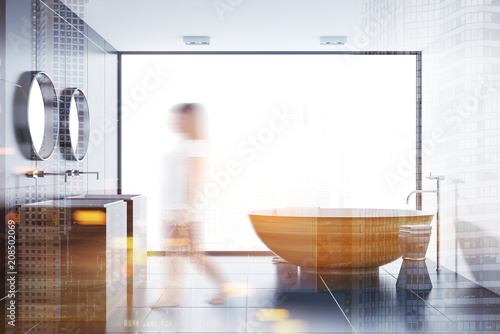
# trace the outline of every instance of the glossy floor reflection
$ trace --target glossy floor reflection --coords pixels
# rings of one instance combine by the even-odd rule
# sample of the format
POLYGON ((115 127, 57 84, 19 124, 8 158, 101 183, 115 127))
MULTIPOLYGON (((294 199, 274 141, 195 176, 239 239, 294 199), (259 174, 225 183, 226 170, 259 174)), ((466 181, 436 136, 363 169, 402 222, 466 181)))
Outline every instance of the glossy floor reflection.
MULTIPOLYGON (((228 281, 228 290, 231 296, 225 305, 210 305, 206 302, 217 293, 217 287, 211 282, 190 263, 185 263, 179 282, 172 281, 170 257, 149 257, 147 281, 135 287, 132 298, 128 300, 124 294, 105 322, 57 321, 50 318, 33 319, 19 332, 41 333, 288 333, 500 333, 500 296, 444 269, 437 275, 434 262, 415 263, 399 260, 368 273, 344 272, 318 274, 302 271, 296 267, 285 263, 273 264, 271 256, 220 256, 209 258, 218 264, 228 281), (151 306, 165 301, 171 289, 179 290, 179 307, 151 309, 151 306)), ((72 305, 60 305, 64 308, 72 305)))

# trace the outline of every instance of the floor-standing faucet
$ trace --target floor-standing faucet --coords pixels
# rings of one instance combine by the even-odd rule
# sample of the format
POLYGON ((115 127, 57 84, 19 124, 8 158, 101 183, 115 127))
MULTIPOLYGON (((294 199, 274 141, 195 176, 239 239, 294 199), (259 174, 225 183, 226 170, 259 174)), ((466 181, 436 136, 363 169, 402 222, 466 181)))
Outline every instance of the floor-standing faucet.
POLYGON ((406 203, 409 204, 409 200, 412 194, 419 193, 436 193, 437 197, 436 220, 437 252, 437 266, 436 271, 440 271, 440 222, 439 218, 440 198, 440 180, 444 180, 446 178, 443 176, 435 176, 431 174, 427 178, 431 180, 436 180, 437 184, 436 189, 432 190, 415 190, 410 193, 407 198, 406 203))

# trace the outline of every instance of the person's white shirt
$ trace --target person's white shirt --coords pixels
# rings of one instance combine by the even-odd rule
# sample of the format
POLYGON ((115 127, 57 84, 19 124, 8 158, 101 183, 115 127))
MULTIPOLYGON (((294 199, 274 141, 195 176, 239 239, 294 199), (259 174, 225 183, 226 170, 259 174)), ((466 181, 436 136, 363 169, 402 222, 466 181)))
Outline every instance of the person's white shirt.
MULTIPOLYGON (((178 218, 174 214, 187 209, 187 199, 189 171, 188 158, 204 158, 206 165, 209 155, 209 146, 207 140, 181 140, 173 149, 163 154, 162 165, 162 173, 159 198, 160 200, 160 212, 162 220, 174 220, 178 218)), ((196 208, 188 208, 191 210, 192 219, 199 218, 196 208)))

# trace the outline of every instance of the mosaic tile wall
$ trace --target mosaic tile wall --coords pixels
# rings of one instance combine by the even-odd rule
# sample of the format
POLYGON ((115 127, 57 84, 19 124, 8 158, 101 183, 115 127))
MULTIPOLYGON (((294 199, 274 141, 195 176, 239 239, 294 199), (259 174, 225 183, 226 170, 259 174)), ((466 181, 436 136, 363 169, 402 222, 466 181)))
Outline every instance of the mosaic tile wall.
MULTIPOLYGON (((85 0, 67 1, 65 5, 56 0, 19 0, 6 2, 5 8, 10 18, 2 17, 1 22, 6 24, 6 32, 0 32, 3 39, 0 68, 2 74, 1 91, 2 113, 0 113, 2 130, 0 141, 0 158, 2 214, 18 220, 21 213, 19 207, 24 204, 88 193, 116 193, 117 164, 116 132, 104 133, 101 144, 107 147, 106 156, 103 150, 96 148, 81 162, 73 160, 69 127, 69 108, 71 95, 74 88, 80 88, 87 94, 94 124, 105 118, 116 119, 116 106, 117 92, 113 87, 106 91, 90 88, 116 79, 117 59, 114 49, 95 33, 78 17, 83 11, 85 0), (18 90, 27 91, 24 82, 17 82, 19 76, 28 71, 44 71, 52 78, 58 97, 53 112, 53 120, 58 124, 57 144, 51 157, 45 161, 25 158, 17 148, 16 135, 9 125, 12 121, 20 101, 12 99, 18 90), (95 180, 95 176, 68 177, 66 183, 64 176, 47 176, 36 180, 25 177, 24 172, 36 169, 54 173, 63 173, 68 170, 90 171, 90 167, 100 172, 100 180, 95 180), (107 68, 106 73, 90 73, 92 68, 107 68), (105 57, 89 59, 90 52, 99 53, 105 57), (93 50, 89 49, 89 34, 91 34, 93 50)), ((19 273, 17 277, 17 312, 20 323, 18 330, 24 332, 47 333, 60 331, 56 322, 40 325, 40 319, 50 313, 53 321, 68 321, 68 315, 75 315, 75 310, 67 308, 66 293, 51 287, 72 281, 73 277, 66 275, 64 269, 65 255, 64 246, 72 219, 65 210, 49 210, 39 208, 22 212, 24 225, 18 227, 16 261, 19 273)), ((5 238, 6 227, 2 232, 2 239, 5 238)), ((2 248, 2 259, 7 260, 2 248)), ((63 326, 71 327, 71 322, 63 326)))

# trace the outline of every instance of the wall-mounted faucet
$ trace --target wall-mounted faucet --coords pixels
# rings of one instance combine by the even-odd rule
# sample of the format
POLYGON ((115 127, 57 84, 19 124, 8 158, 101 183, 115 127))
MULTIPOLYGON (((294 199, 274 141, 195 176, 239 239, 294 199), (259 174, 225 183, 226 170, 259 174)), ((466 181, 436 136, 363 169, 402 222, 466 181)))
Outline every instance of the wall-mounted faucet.
POLYGON ((55 173, 47 172, 35 169, 36 170, 26 172, 25 174, 27 177, 36 179, 45 177, 46 176, 58 175, 63 176, 61 175, 66 175, 66 173, 55 173))
POLYGON ((86 172, 73 169, 71 170, 67 170, 66 172, 66 176, 78 176, 82 174, 96 174, 96 179, 99 180, 99 172, 86 172))
POLYGON ((436 226, 437 248, 437 266, 436 271, 440 271, 440 222, 439 218, 440 196, 440 181, 446 178, 443 176, 434 176, 431 172, 427 178, 431 180, 436 180, 437 186, 436 184, 436 189, 432 190, 414 190, 408 195, 406 200, 406 204, 409 204, 409 200, 412 195, 418 193, 436 193, 437 197, 436 218, 436 226))
POLYGON ((51 175, 54 175, 65 176, 65 182, 67 182, 67 178, 68 176, 75 177, 73 176, 78 176, 81 174, 96 174, 97 180, 99 180, 99 172, 86 172, 74 169, 68 170, 66 172, 62 173, 54 173, 42 171, 36 169, 33 171, 29 171, 25 173, 26 176, 31 178, 35 178, 35 179, 51 175))

